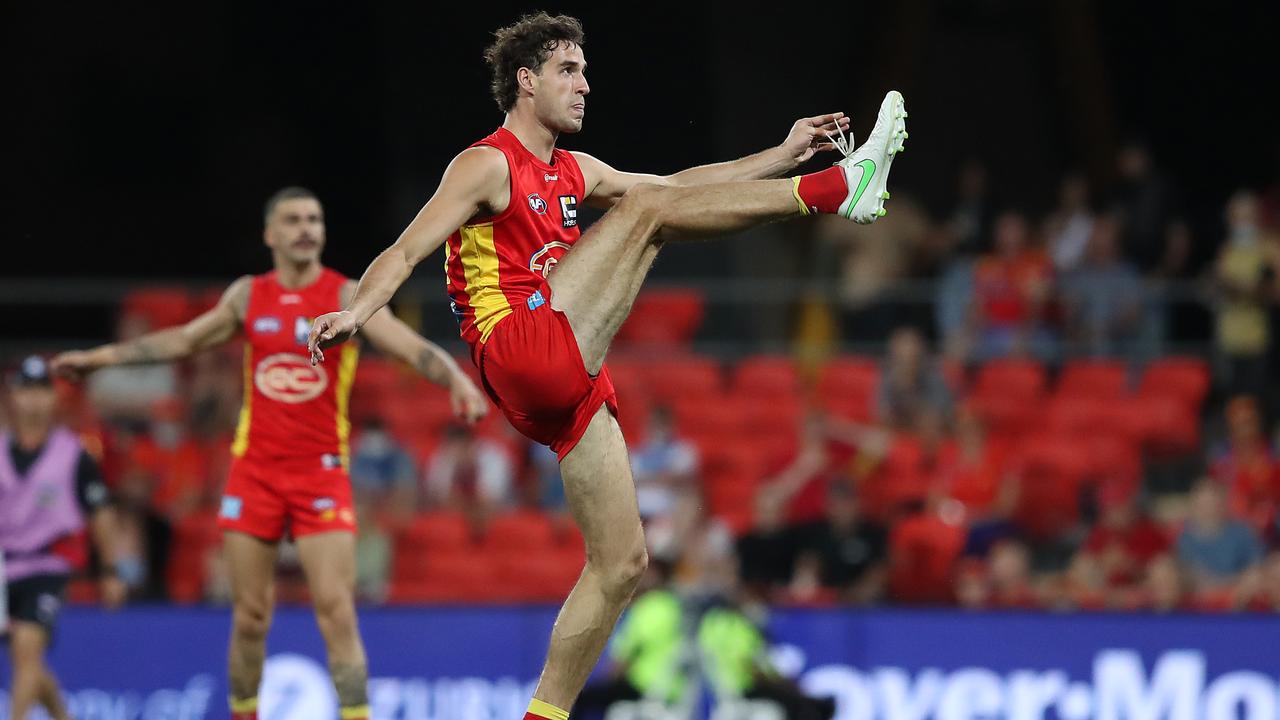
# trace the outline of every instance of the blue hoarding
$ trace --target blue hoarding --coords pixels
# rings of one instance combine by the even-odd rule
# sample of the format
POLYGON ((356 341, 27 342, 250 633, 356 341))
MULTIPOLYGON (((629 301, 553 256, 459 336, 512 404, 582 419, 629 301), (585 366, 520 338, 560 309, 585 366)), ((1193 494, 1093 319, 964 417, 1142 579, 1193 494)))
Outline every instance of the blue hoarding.
MULTIPOLYGON (((776 658, 811 692, 836 696, 839 720, 975 720, 991 718, 1085 720, 1280 719, 1280 620, 1264 615, 1183 616, 998 614, 889 611, 780 611, 769 622, 776 658)), ((438 608, 381 608, 361 610, 362 629, 371 658, 370 698, 376 720, 514 720, 520 718, 538 672, 555 612, 553 608, 438 608)), ((113 613, 74 607, 63 616, 51 663, 62 679, 78 720, 198 720, 226 718, 224 657, 229 621, 227 610, 141 607, 113 613)), ((313 618, 305 608, 282 608, 277 614, 269 641, 269 662, 262 697, 262 720, 331 720, 336 715, 323 664, 323 648, 313 618)), ((0 719, 7 719, 7 694, 0 692, 0 719)), ((0 661, 6 687, 9 667, 0 661)))

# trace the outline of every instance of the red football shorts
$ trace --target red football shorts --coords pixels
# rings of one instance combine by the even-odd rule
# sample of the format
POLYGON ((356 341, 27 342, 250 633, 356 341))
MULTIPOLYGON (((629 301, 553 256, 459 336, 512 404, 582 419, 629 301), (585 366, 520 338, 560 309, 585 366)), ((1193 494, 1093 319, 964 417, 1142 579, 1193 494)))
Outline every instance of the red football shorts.
POLYGON ((218 528, 242 532, 267 541, 278 542, 287 532, 294 538, 312 534, 337 530, 355 532, 356 526, 350 479, 346 470, 339 465, 327 469, 319 460, 297 463, 256 462, 237 457, 232 463, 220 507, 218 528))
POLYGON ((528 438, 549 446, 561 460, 578 444, 594 414, 604 404, 616 417, 617 411, 616 393, 605 366, 595 378, 588 374, 567 316, 551 307, 549 289, 545 284, 542 290, 514 307, 512 313, 497 324, 487 340, 479 349, 476 360, 486 391, 514 427, 528 438))

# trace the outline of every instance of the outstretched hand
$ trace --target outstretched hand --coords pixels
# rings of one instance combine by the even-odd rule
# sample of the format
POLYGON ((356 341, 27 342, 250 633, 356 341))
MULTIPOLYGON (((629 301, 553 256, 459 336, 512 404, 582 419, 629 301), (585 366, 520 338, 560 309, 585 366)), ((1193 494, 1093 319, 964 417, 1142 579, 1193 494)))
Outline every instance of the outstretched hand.
POLYGON ((454 376, 450 385, 450 397, 452 409, 455 416, 469 425, 474 425, 486 416, 489 410, 489 405, 484 395, 466 375, 459 371, 454 376))
POLYGON ((835 149, 835 144, 829 139, 828 134, 835 135, 849 130, 850 120, 843 112, 837 112, 797 120, 781 147, 785 150, 790 158, 798 165, 812 158, 815 153, 835 149))
POLYGON ((74 381, 80 381, 99 366, 94 355, 91 351, 68 351, 55 356, 50 363, 50 368, 55 375, 74 381))
POLYGON ((353 314, 348 311, 344 310, 325 314, 314 320, 308 339, 308 348, 312 366, 324 361, 323 349, 342 343, 349 339, 360 329, 353 314))

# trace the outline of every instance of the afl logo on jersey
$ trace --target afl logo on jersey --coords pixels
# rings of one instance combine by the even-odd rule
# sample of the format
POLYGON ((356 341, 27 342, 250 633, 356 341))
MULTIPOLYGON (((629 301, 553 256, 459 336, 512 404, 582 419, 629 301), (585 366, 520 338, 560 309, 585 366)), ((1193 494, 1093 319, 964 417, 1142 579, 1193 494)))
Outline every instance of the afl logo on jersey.
POLYGON ((301 403, 313 399, 322 393, 328 385, 328 376, 323 366, 312 366, 307 358, 300 355, 289 353, 279 353, 267 357, 258 363, 254 375, 254 384, 261 393, 272 400, 293 404, 301 403))
POLYGON ((541 215, 545 215, 547 208, 547 202, 536 193, 532 193, 527 196, 528 206, 536 213, 541 215))
POLYGON ((548 243, 531 257, 529 265, 530 269, 546 277, 571 246, 569 244, 557 241, 548 243))

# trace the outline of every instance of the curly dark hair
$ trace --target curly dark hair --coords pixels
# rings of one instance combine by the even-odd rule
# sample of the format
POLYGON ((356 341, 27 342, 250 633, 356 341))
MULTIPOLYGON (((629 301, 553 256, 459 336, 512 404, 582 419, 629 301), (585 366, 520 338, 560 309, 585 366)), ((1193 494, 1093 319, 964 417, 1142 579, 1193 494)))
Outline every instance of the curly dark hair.
POLYGON ((582 46, 584 39, 582 26, 579 20, 567 15, 552 16, 543 11, 535 14, 524 15, 514 24, 495 30, 494 41, 486 50, 484 56, 492 71, 491 93, 501 110, 506 113, 515 105, 519 89, 516 76, 521 66, 538 70, 562 42, 582 46))

